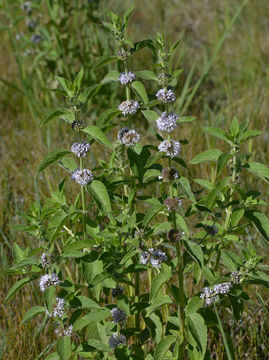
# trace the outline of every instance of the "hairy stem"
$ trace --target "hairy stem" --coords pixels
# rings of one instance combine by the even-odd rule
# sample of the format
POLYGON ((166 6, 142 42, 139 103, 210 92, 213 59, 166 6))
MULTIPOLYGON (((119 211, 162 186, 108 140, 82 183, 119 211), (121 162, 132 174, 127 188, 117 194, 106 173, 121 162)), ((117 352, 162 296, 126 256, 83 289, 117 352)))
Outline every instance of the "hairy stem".
MULTIPOLYGON (((85 187, 83 186, 81 186, 81 198, 83 214, 82 220, 83 228, 83 237, 85 241, 86 239, 86 206, 85 191, 85 187)), ((83 158, 80 158, 80 168, 82 171, 83 167, 83 158)))

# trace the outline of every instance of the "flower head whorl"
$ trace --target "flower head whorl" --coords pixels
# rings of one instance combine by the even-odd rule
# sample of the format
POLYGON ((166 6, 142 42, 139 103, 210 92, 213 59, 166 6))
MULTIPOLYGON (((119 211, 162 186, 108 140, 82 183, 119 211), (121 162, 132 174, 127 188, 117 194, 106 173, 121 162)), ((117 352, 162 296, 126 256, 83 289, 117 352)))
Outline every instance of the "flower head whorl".
POLYGON ((165 103, 170 103, 174 102, 176 98, 175 95, 171 89, 168 89, 168 90, 164 88, 165 89, 160 89, 156 94, 157 99, 164 102, 165 103))
POLYGON ((58 278, 57 274, 53 273, 51 275, 47 274, 42 276, 39 281, 39 283, 40 291, 43 292, 49 287, 51 286, 55 286, 59 284, 60 282, 59 278, 58 278))
POLYGON ((122 310, 117 308, 118 307, 116 307, 111 310, 111 314, 113 318, 113 322, 116 323, 120 323, 124 321, 125 321, 127 316, 126 315, 122 310))
POLYGON ((126 100, 121 103, 118 108, 122 112, 124 116, 129 115, 127 114, 131 115, 135 114, 140 107, 138 102, 134 100, 126 100))
POLYGON ((126 338, 123 334, 119 333, 120 334, 114 333, 109 338, 109 347, 113 349, 114 349, 118 346, 127 344, 126 343, 126 338))
POLYGON ((133 82, 135 79, 135 74, 131 72, 124 73, 122 72, 119 77, 118 79, 122 85, 127 85, 129 83, 133 82))
POLYGON ((179 208, 178 207, 182 206, 182 200, 176 197, 168 197, 164 202, 164 206, 165 204, 169 212, 170 211, 175 211, 179 208))
POLYGON ((129 130, 128 128, 124 128, 120 130, 118 134, 118 140, 123 144, 129 147, 129 146, 133 146, 137 143, 138 143, 140 139, 140 135, 134 130, 129 130))
POLYGON ((73 143, 71 147, 71 151, 77 156, 80 158, 85 158, 90 149, 90 144, 86 141, 82 141, 84 142, 77 142, 73 143))
POLYGON ((163 140, 165 141, 161 142, 158 148, 160 152, 165 152, 167 156, 171 157, 172 158, 176 157, 179 155, 181 148, 180 143, 179 141, 171 140, 163 140))
POLYGON ((89 169, 81 169, 83 170, 78 169, 72 172, 72 179, 76 181, 76 182, 82 186, 85 186, 91 182, 94 178, 93 174, 92 173, 89 169))
POLYGON ((169 114, 166 113, 168 112, 163 112, 159 118, 156 121, 157 128, 161 131, 164 131, 169 133, 175 130, 177 126, 178 115, 173 113, 169 114))

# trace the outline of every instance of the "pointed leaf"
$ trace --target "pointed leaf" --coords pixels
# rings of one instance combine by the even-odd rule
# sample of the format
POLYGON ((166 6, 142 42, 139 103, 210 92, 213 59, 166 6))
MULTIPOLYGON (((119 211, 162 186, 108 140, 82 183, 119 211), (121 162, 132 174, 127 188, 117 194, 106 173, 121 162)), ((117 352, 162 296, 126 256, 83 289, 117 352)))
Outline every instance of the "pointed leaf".
POLYGON ((57 351, 58 354, 61 360, 69 360, 72 354, 71 342, 71 338, 68 336, 61 336, 58 340, 56 345, 57 351))
POLYGON ((96 126, 87 126, 83 131, 91 136, 96 140, 105 145, 109 148, 112 149, 112 145, 105 135, 102 130, 101 130, 96 126))
POLYGON ((22 320, 21 325, 25 323, 33 318, 38 315, 44 312, 46 312, 46 307, 37 306, 32 308, 24 315, 22 320))
POLYGON ((142 100, 144 104, 147 104, 148 102, 148 98, 147 93, 144 86, 142 82, 138 81, 135 81, 131 83, 131 86, 132 88, 140 99, 142 100))
POLYGON ((41 162, 37 171, 38 174, 55 162, 64 157, 71 154, 71 152, 66 150, 55 150, 48 154, 41 162))

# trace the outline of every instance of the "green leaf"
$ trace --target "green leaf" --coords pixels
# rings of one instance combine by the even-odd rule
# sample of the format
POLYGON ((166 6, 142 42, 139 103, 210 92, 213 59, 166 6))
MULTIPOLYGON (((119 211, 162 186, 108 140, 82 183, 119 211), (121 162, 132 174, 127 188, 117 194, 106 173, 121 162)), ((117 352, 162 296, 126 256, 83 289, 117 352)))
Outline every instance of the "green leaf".
POLYGON ((101 68, 109 63, 114 62, 118 60, 118 57, 116 56, 108 55, 104 55, 106 56, 102 56, 97 59, 93 67, 93 68, 95 71, 101 68))
POLYGON ((254 174, 258 176, 262 179, 268 183, 269 183, 269 168, 264 165, 264 164, 257 162, 249 162, 246 168, 247 168, 247 170, 254 174))
POLYGON ((101 84, 104 84, 112 82, 119 81, 119 79, 120 73, 116 71, 110 71, 103 79, 101 82, 101 84))
POLYGON ((149 297, 151 302, 155 297, 156 297, 162 285, 170 279, 172 275, 171 268, 167 265, 163 263, 162 264, 160 273, 156 275, 153 279, 149 297))
POLYGON ((44 360, 59 360, 60 359, 58 354, 55 352, 53 353, 52 353, 46 356, 44 360))
POLYGON ((58 165, 63 168, 69 172, 72 172, 78 168, 78 164, 77 163, 73 158, 69 157, 65 158, 64 158, 60 161, 59 161, 58 165))
POLYGON ((190 162, 190 164, 195 164, 204 162, 208 162, 217 161, 222 152, 218 149, 211 148, 213 149, 209 149, 195 156, 190 162))
POLYGON ((191 256, 198 264, 202 269, 203 266, 203 252, 201 246, 191 241, 185 240, 183 240, 184 245, 187 251, 191 256))
POLYGON ((143 180, 145 182, 150 179, 156 178, 156 177, 160 176, 161 173, 160 170, 154 169, 150 169, 146 171, 144 175, 143 180))
POLYGON ((235 254, 227 250, 223 249, 221 251, 221 258, 222 262, 228 270, 232 272, 237 270, 238 266, 242 265, 242 262, 240 257, 239 257, 235 254))
POLYGON ((190 234, 189 233, 189 229, 187 224, 184 218, 180 214, 176 213, 176 223, 179 228, 184 232, 185 232, 185 233, 188 238, 190 234))
POLYGON ((178 122, 181 123, 188 123, 193 121, 197 118, 192 116, 188 116, 186 117, 179 117, 178 122))
POLYGON ((105 308, 101 308, 99 309, 95 309, 91 311, 91 312, 79 319, 74 323, 73 328, 74 331, 78 331, 82 329, 86 326, 91 322, 97 322, 102 321, 111 316, 111 312, 107 309, 105 308))
POLYGON ((87 190, 92 197, 95 201, 97 205, 101 212, 105 215, 111 214, 112 211, 111 206, 109 195, 104 184, 101 182, 97 180, 93 180, 91 184, 87 186, 87 190))
POLYGON ((102 87, 102 85, 95 84, 87 88, 83 93, 78 96, 78 101, 79 101, 83 104, 84 104, 92 97, 97 94, 102 87))
POLYGON ((46 312, 46 307, 37 306, 32 308, 24 315, 22 320, 21 325, 25 323, 33 318, 38 315, 44 312, 46 312))
POLYGON ((207 337, 207 328, 204 322, 204 320, 202 316, 197 313, 189 313, 187 317, 187 319, 188 329, 190 333, 195 341, 200 351, 201 351, 204 355, 206 351, 207 337))
POLYGON ((204 179, 193 179, 193 181, 197 183, 203 187, 210 191, 214 189, 214 185, 208 180, 204 179))
POLYGON ((234 209, 233 210, 231 216, 231 224, 233 227, 236 226, 244 215, 245 210, 242 208, 236 208, 234 209))
POLYGON ((22 288, 28 283, 32 280, 29 278, 23 278, 16 282, 9 290, 5 299, 4 304, 4 306, 7 302, 9 300, 22 288))
POLYGON ((70 300, 69 303, 72 308, 90 309, 97 309, 101 307, 96 303, 96 302, 89 298, 85 296, 77 296, 70 300))
POLYGON ((231 145, 233 145, 233 142, 227 138, 225 131, 219 128, 215 127, 204 127, 202 130, 206 133, 207 133, 212 136, 215 137, 219 138, 228 143, 231 145))
POLYGON ((84 73, 84 69, 83 67, 77 75, 75 79, 73 84, 76 95, 77 94, 80 92, 81 84, 83 79, 84 73))
POLYGON ((56 290, 54 286, 50 286, 49 288, 46 288, 43 294, 44 301, 46 305, 48 312, 51 313, 53 308, 53 303, 55 298, 55 294, 56 290))
POLYGON ((55 118, 59 117, 63 115, 70 114, 72 115, 73 114, 70 110, 63 108, 59 108, 55 109, 46 114, 40 122, 40 127, 44 126, 46 124, 51 120, 55 118))
POLYGON ((159 205, 155 205, 150 208, 146 213, 142 223, 144 227, 145 226, 149 224, 148 223, 161 211, 164 210, 165 207, 161 204, 159 205))
POLYGON ((100 128, 104 125, 108 123, 116 117, 121 114, 121 111, 117 108, 106 109, 99 117, 98 120, 98 124, 100 128))
POLYGON ((194 202, 196 201, 190 186, 189 181, 186 177, 181 176, 178 180, 180 189, 185 195, 188 199, 194 202))
POLYGON ((230 129, 230 132, 233 137, 236 137, 239 133, 239 126, 237 118, 234 115, 230 129))
POLYGON ((231 156, 230 154, 226 153, 222 153, 219 157, 217 163, 217 174, 215 175, 219 176, 222 172, 225 167, 226 167, 227 163, 231 156))
POLYGON ((250 139, 258 136, 262 134, 262 132, 260 131, 254 130, 250 130, 245 132, 239 137, 239 141, 242 142, 246 141, 250 139))
POLYGON ((157 77, 155 73, 151 71, 145 70, 141 70, 143 71, 135 71, 135 75, 140 78, 147 80, 157 80, 157 77))
POLYGON ((101 130, 96 126, 87 126, 83 131, 91 136, 96 140, 105 145, 109 148, 112 149, 112 145, 105 135, 102 130, 101 130))
POLYGON ((216 199, 218 195, 219 190, 218 187, 216 187, 208 194, 205 206, 209 209, 211 210, 214 207, 216 199))
POLYGON ((37 172, 38 174, 55 162, 64 157, 71 154, 71 152, 66 150, 54 150, 45 157, 41 162, 38 168, 37 172))
POLYGON ((158 118, 159 116, 156 111, 150 110, 142 110, 142 112, 145 118, 151 123, 155 122, 158 118))
POLYGON ((141 99, 144 104, 147 104, 148 102, 148 98, 147 93, 144 86, 142 82, 138 81, 135 81, 131 83, 131 86, 132 88, 140 99, 141 99))
POLYGON ((155 310, 159 309, 165 304, 171 304, 172 302, 171 298, 167 295, 160 295, 156 297, 155 297, 149 307, 146 308, 146 311, 147 315, 145 316, 150 316, 155 310))
POLYGON ((57 352, 61 360, 69 360, 72 354, 71 339, 69 336, 62 336, 57 340, 56 349, 57 347, 57 352))
POLYGON ((177 336, 173 335, 168 335, 161 339, 161 340, 157 346, 154 355, 154 360, 161 360, 165 358, 165 355, 166 353, 169 349, 172 344, 176 342, 177 338, 177 336))
POLYGON ((252 221, 252 222, 255 226, 258 232, 268 241, 269 241, 269 220, 267 216, 263 213, 255 210, 246 210, 244 215, 250 220, 252 221))
POLYGON ((204 301, 200 297, 196 296, 189 299, 185 310, 187 317, 190 314, 197 312, 199 309, 203 307, 204 301))
POLYGON ((57 76, 55 77, 61 88, 61 89, 65 91, 68 95, 69 96, 71 95, 72 97, 72 82, 62 77, 59 77, 57 76))

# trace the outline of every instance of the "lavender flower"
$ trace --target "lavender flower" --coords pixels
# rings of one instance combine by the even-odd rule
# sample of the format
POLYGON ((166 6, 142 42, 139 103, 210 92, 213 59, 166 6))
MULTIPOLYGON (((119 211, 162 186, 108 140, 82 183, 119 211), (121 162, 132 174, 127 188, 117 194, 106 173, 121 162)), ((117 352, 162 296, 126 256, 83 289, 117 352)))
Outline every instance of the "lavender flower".
POLYGON ((39 44, 43 39, 43 37, 41 35, 37 34, 36 34, 31 37, 31 41, 35 44, 39 44))
POLYGON ((113 349, 114 349, 118 346, 127 344, 126 343, 126 337, 120 333, 119 334, 115 333, 109 337, 109 347, 113 349))
POLYGON ((135 74, 131 72, 125 73, 122 72, 119 77, 120 78, 118 78, 121 84, 124 85, 125 85, 132 82, 135 78, 135 74))
POLYGON ((76 121, 72 122, 71 126, 74 131, 77 132, 81 131, 82 130, 86 127, 86 124, 82 121, 76 121))
POLYGON ((213 289, 206 287, 203 290, 200 296, 204 301, 205 302, 205 306, 209 306, 219 300, 219 294, 225 294, 229 293, 230 290, 232 286, 233 285, 229 282, 225 282, 223 283, 222 283, 214 285, 213 289))
POLYGON ((160 117, 156 120, 157 128, 161 131, 165 131, 169 133, 173 131, 174 131, 177 126, 178 115, 173 113, 169 114, 166 113, 168 112, 163 112, 160 117))
POLYGON ((214 290, 216 294, 224 294, 229 293, 230 290, 232 286, 233 285, 229 282, 225 282, 223 283, 219 283, 221 284, 214 285, 214 290))
POLYGON ((32 31, 33 30, 34 30, 37 25, 37 22, 33 20, 29 20, 29 22, 28 20, 26 24, 28 28, 28 29, 32 31))
POLYGON ((94 179, 94 177, 92 173, 89 169, 81 169, 83 170, 78 169, 72 172, 72 179, 76 181, 76 182, 82 186, 86 186, 89 183, 94 179))
POLYGON ((164 102, 165 103, 170 103, 174 102, 176 98, 175 95, 171 89, 167 90, 168 89, 160 89, 156 94, 157 99, 164 102))
POLYGON ((65 329, 61 329, 59 328, 55 330, 55 333, 59 336, 67 336, 71 337, 73 332, 73 325, 71 325, 65 329))
POLYGON ((180 241, 181 238, 185 233, 178 230, 172 229, 170 229, 167 234, 167 240, 172 242, 176 242, 180 241))
POLYGON ((39 285, 41 293, 42 292, 46 291, 44 290, 51 286, 55 286, 60 283, 60 281, 57 275, 58 274, 52 273, 51 275, 47 274, 41 277, 39 281, 39 285))
POLYGON ((111 312, 113 318, 113 322, 116 323, 120 323, 126 320, 126 314, 121 310, 116 307, 112 309, 111 312))
POLYGON ((43 268, 48 267, 51 263, 51 254, 43 253, 41 256, 41 263, 43 268))
POLYGON ((114 297, 114 298, 123 293, 124 289, 123 287, 119 286, 117 287, 112 289, 112 297, 114 297))
POLYGON ((63 335, 66 336, 72 337, 71 336, 73 332, 73 325, 70 325, 68 328, 63 331, 63 335))
POLYGON ((160 180, 163 180, 163 182, 169 182, 174 180, 178 178, 179 176, 178 171, 172 167, 172 168, 167 167, 162 170, 162 175, 160 176, 159 177, 160 180))
POLYGON ((135 114, 140 107, 138 102, 134 100, 129 100, 122 102, 118 107, 121 112, 122 110, 123 115, 126 116, 128 114, 132 115, 135 114))
POLYGON ((174 197, 172 198, 171 197, 167 198, 164 202, 164 206, 165 204, 169 212, 170 211, 174 211, 178 209, 178 207, 182 206, 182 200, 177 198, 178 197, 174 197))
POLYGON ((219 230, 215 225, 211 225, 213 226, 206 226, 205 229, 206 230, 208 234, 213 236, 217 234, 218 234, 219 230))
POLYGON ((206 286, 203 290, 203 291, 200 296, 204 301, 205 305, 205 306, 209 306, 213 304, 219 300, 219 299, 218 295, 217 297, 213 290, 207 287, 206 286))
POLYGON ((86 156, 90 149, 90 144, 86 141, 82 141, 84 142, 75 142, 71 147, 71 151, 77 156, 81 158, 87 157, 86 156))
POLYGON ((241 281, 242 276, 240 272, 239 271, 235 271, 231 273, 230 276, 232 280, 235 284, 239 284, 241 281))
POLYGON ((147 265, 149 263, 154 267, 160 267, 161 263, 167 260, 167 257, 165 253, 157 249, 155 250, 152 248, 149 249, 149 250, 142 253, 140 259, 141 257, 141 262, 143 265, 147 265))
POLYGON ((47 313, 49 316, 50 317, 56 318, 57 317, 61 318, 64 314, 64 312, 65 300, 61 298, 56 297, 56 305, 53 309, 52 313, 49 313, 47 310, 47 313))
POLYGON ((32 12, 32 10, 31 1, 27 1, 25 2, 21 5, 21 9, 27 13, 29 16, 32 12))
POLYGON ((123 144, 129 147, 129 146, 133 146, 137 143, 138 143, 140 139, 140 135, 134 130, 129 130, 128 128, 124 128, 120 130, 118 134, 118 140, 123 144))
POLYGON ((179 141, 171 140, 163 140, 165 141, 161 142, 158 148, 160 152, 165 152, 167 156, 173 158, 179 155, 181 148, 180 143, 179 141))

